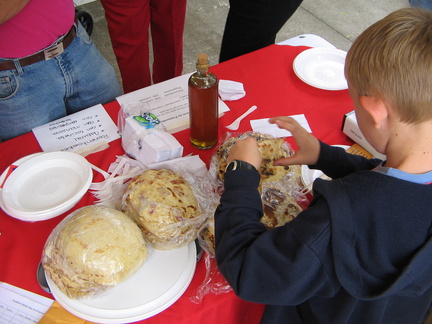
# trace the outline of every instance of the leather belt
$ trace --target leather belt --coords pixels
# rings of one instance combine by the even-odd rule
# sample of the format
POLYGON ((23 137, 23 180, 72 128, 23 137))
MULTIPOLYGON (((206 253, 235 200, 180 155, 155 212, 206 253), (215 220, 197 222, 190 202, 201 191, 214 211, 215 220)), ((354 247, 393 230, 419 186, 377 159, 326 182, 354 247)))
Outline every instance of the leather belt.
MULTIPOLYGON (((73 25, 70 31, 55 45, 51 46, 43 51, 37 52, 38 53, 23 58, 19 58, 18 60, 21 66, 24 67, 35 63, 44 60, 48 60, 57 56, 63 53, 66 48, 71 44, 74 39, 76 35, 75 25, 73 25)), ((0 61, 0 71, 4 71, 14 69, 16 68, 13 59, 10 60, 0 61)))

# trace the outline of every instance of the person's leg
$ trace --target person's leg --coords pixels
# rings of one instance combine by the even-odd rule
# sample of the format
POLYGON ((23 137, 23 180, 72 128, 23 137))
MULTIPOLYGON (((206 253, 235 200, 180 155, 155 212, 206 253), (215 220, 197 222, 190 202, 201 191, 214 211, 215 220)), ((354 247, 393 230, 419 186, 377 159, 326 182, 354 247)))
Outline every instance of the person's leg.
POLYGON ((44 124, 64 116, 67 114, 63 99, 65 94, 65 84, 61 73, 55 61, 50 60, 48 61, 43 61, 21 68, 18 64, 18 68, 5 71, 0 71, 0 140, 6 140, 30 132, 33 128, 44 124))
POLYGON ((151 79, 149 63, 149 36, 150 14, 149 0, 100 0, 104 8, 111 40, 122 78, 124 92, 126 93, 151 85, 151 79))
POLYGON ((183 66, 183 38, 186 10, 186 0, 150 0, 151 12, 151 29, 154 59, 153 66, 153 83, 161 82, 182 74, 183 66))
POLYGON ((275 43, 276 35, 279 31, 300 5, 303 0, 230 0, 230 7, 226 22, 223 36, 219 61, 222 62, 230 59, 253 51, 275 43))
POLYGON ((77 35, 73 41, 62 54, 49 60, 39 62, 23 67, 17 63, 15 69, 0 72, 0 139, 5 140, 29 132, 34 128, 72 113, 101 103, 105 103, 113 100, 122 93, 113 68, 102 56, 80 23, 77 29, 77 35))
POLYGON ((77 34, 78 36, 63 55, 53 59, 58 61, 64 76, 66 88, 65 100, 68 114, 99 104, 103 104, 115 100, 116 97, 122 94, 114 69, 102 55, 96 47, 91 39, 88 35, 83 27, 79 25, 77 34))

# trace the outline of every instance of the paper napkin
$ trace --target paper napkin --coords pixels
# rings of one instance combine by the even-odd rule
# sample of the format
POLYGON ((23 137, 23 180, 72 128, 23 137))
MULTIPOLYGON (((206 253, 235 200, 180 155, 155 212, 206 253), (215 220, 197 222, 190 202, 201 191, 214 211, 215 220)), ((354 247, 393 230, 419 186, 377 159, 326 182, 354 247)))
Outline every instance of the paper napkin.
POLYGON ((200 177, 204 177, 207 176, 208 172, 206 165, 200 158, 198 155, 191 155, 183 157, 162 162, 160 162, 148 165, 148 169, 154 169, 169 168, 173 165, 177 165, 179 168, 188 170, 192 173, 200 177))
POLYGON ((227 101, 232 101, 237 100, 243 98, 246 94, 242 83, 234 81, 226 80, 219 80, 219 95, 222 100, 227 101))
MULTIPOLYGON (((291 132, 284 129, 280 129, 276 124, 271 124, 267 121, 271 118, 265 118, 263 119, 251 120, 250 123, 252 128, 254 132, 260 132, 258 133, 268 134, 276 138, 283 137, 288 137, 292 136, 291 132)), ((312 133, 311 129, 308 123, 304 114, 300 114, 296 115, 289 116, 294 119, 304 128, 310 133, 312 133)))

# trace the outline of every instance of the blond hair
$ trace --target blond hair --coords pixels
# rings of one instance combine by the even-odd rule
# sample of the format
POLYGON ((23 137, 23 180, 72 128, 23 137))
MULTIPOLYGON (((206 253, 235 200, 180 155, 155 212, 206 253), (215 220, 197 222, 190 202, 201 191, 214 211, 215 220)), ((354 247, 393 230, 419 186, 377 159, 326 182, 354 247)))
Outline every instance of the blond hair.
POLYGON ((397 114, 402 122, 411 123, 416 123, 432 119, 432 13, 418 8, 405 8, 394 12, 369 27, 356 39, 347 55, 345 69, 345 74, 349 84, 359 96, 370 95, 378 96, 387 102, 397 114))

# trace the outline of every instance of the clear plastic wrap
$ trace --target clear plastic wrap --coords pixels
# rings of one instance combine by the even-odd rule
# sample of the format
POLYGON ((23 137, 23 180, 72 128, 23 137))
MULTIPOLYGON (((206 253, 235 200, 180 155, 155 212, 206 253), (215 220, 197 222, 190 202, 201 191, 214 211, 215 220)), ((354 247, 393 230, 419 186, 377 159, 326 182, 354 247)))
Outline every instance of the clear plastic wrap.
POLYGON ((303 209, 308 201, 302 191, 302 186, 288 176, 282 179, 274 182, 263 183, 261 189, 261 200, 262 198, 264 216, 261 218, 261 222, 269 229, 281 226, 295 218, 303 209))
POLYGON ((227 158, 231 149, 239 139, 244 139, 248 137, 253 137, 257 140, 263 159, 263 163, 260 169, 261 176, 260 191, 262 195, 263 203, 273 206, 277 203, 281 203, 281 201, 276 201, 276 193, 278 197, 284 196, 301 204, 307 201, 305 195, 302 191, 303 187, 301 180, 301 167, 297 165, 273 167, 273 161, 279 158, 284 157, 291 156, 293 151, 288 143, 282 138, 277 139, 270 135, 251 132, 243 133, 226 133, 226 138, 213 155, 211 159, 209 171, 211 177, 217 180, 217 192, 223 193, 223 175, 225 170, 227 158))
POLYGON ((214 212, 212 208, 216 203, 217 196, 213 191, 214 186, 210 182, 210 177, 198 177, 185 169, 172 165, 170 169, 148 170, 130 182, 123 197, 122 204, 122 210, 138 224, 143 231, 146 241, 156 248, 165 250, 177 248, 188 244, 196 239, 198 231, 202 226, 210 214, 214 212))
MULTIPOLYGON (((302 205, 308 201, 302 191, 300 166, 290 166, 275 176, 261 181, 260 188, 262 202, 263 204, 264 216, 260 221, 269 229, 280 226, 292 220, 303 209, 302 205)), ((191 299, 195 303, 199 303, 207 293, 219 294, 231 291, 230 287, 217 268, 215 257, 214 219, 213 215, 208 218, 199 231, 198 238, 199 243, 206 252, 206 277, 191 299)), ((258 142, 263 141, 276 140, 269 135, 248 132, 239 134, 227 133, 225 140, 212 156, 209 171, 209 177, 215 181, 215 187, 214 191, 220 196, 223 191, 223 175, 230 149, 238 139, 243 139, 250 136, 256 138, 258 142)), ((289 156, 293 153, 289 145, 283 138, 275 142, 276 147, 271 150, 275 155, 273 156, 263 156, 265 162, 267 158, 267 163, 272 165, 273 160, 282 157, 279 155, 289 156), (279 145, 283 152, 279 151, 279 145)), ((266 171, 259 170, 265 173, 273 170, 267 168, 266 171)), ((263 150, 262 154, 268 154, 269 151, 263 150)), ((213 206, 213 214, 217 206, 213 206)))
POLYGON ((85 206, 71 213, 57 225, 48 238, 45 244, 42 256, 42 264, 45 272, 63 293, 72 299, 93 297, 104 293, 135 273, 145 261, 149 251, 144 240, 142 233, 136 224, 120 211, 105 206, 85 206))
POLYGON ((144 125, 148 125, 143 128, 148 129, 156 129, 164 131, 165 129, 156 116, 151 113, 151 109, 147 103, 141 102, 131 102, 122 104, 118 114, 118 123, 117 123, 120 134, 123 134, 124 128, 125 127, 127 118, 137 116, 141 116, 145 115, 149 116, 149 119, 144 118, 140 120, 142 120, 144 125))
POLYGON ((262 182, 274 182, 284 178, 290 178, 292 182, 297 182, 301 184, 300 178, 301 174, 300 166, 273 166, 273 161, 279 158, 290 156, 293 152, 287 142, 285 142, 284 138, 275 138, 270 135, 253 132, 238 133, 236 134, 228 132, 227 131, 225 139, 213 155, 210 162, 210 166, 209 170, 212 176, 213 176, 219 181, 219 185, 222 185, 223 181, 223 176, 230 150, 235 144, 239 140, 249 137, 253 137, 257 140, 261 154, 263 155, 263 162, 259 171, 261 174, 262 182))
POLYGON ((206 274, 204 280, 196 290, 193 296, 189 297, 192 303, 199 304, 206 295, 210 293, 218 295, 232 291, 232 288, 226 280, 219 271, 217 265, 215 257, 207 253, 204 254, 204 259, 206 270, 206 274))
POLYGON ((152 113, 146 103, 135 102, 131 103, 123 104, 119 113, 118 126, 122 136, 122 147, 129 156, 139 161, 145 165, 177 158, 181 157, 183 153, 183 147, 174 136, 167 132, 158 117, 152 113))
POLYGON ((203 281, 196 290, 194 294, 190 299, 193 303, 199 304, 205 296, 210 293, 217 295, 229 292, 233 290, 229 284, 219 271, 215 256, 215 240, 214 213, 216 206, 213 209, 213 215, 207 219, 199 231, 198 236, 198 241, 200 245, 205 252, 204 255, 204 259, 206 271, 205 277, 203 281))
POLYGON ((205 252, 212 257, 216 256, 215 255, 215 231, 214 216, 214 212, 205 222, 199 230, 198 235, 198 241, 200 245, 205 252))

